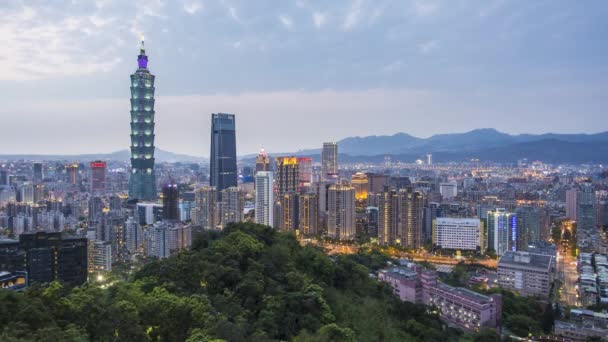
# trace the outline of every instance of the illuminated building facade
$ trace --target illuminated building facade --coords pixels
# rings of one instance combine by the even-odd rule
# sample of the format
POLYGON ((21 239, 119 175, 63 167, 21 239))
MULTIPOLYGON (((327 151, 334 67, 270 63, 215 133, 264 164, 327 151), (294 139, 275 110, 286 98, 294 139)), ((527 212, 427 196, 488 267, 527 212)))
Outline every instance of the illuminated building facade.
POLYGON ((488 249, 493 249, 499 257, 508 251, 516 251, 517 249, 518 228, 517 223, 517 218, 516 214, 508 212, 503 208, 498 208, 493 211, 488 212, 487 216, 488 224, 488 249))
POLYGON ((298 221, 299 229, 300 233, 306 236, 313 236, 319 233, 319 198, 317 194, 309 194, 299 195, 299 208, 298 213, 299 217, 298 221))
POLYGON ((263 150, 265 149, 261 149, 257 157, 256 158, 256 164, 255 173, 254 175, 261 171, 271 171, 270 168, 270 158, 268 154, 263 150))
POLYGON ((355 190, 351 185, 345 184, 335 184, 329 187, 327 203, 328 207, 328 233, 329 237, 341 240, 351 240, 355 238, 356 229, 355 228, 355 190))
POLYGON ((106 172, 107 166, 106 162, 100 161, 94 161, 90 163, 91 173, 91 192, 98 191, 105 191, 106 176, 106 172))
POLYGON ((276 183, 277 191, 280 196, 288 192, 297 192, 299 185, 299 166, 298 161, 296 157, 276 157, 276 183))
POLYGON ((355 190, 355 197, 358 203, 364 204, 367 199, 368 195, 368 184, 367 175, 363 173, 358 172, 351 176, 351 182, 355 190))
POLYGON ((163 219, 171 221, 180 221, 179 202, 179 190, 177 184, 172 181, 163 186, 163 196, 162 200, 163 204, 163 219))
POLYGON ((211 133, 210 173, 210 185, 216 187, 218 192, 228 188, 237 186, 236 142, 235 121, 235 115, 222 113, 212 114, 211 133))
POLYGON ((309 185, 312 181, 312 169, 313 171, 312 164, 312 158, 308 157, 298 157, 297 160, 299 167, 299 182, 301 187, 309 185))
POLYGON ((157 198, 156 179, 154 168, 155 163, 154 154, 155 149, 154 142, 154 117, 155 113, 154 108, 155 101, 154 96, 155 87, 154 86, 155 77, 147 68, 148 58, 145 52, 144 43, 142 39, 137 71, 131 75, 131 148, 131 172, 129 184, 129 198, 144 201, 154 200, 157 198))

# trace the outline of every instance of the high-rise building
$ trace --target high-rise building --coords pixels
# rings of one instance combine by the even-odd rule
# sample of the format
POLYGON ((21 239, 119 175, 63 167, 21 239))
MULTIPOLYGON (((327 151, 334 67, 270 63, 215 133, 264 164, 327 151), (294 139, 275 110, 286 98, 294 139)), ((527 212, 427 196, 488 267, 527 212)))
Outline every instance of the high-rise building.
POLYGON ((506 251, 500 259, 498 263, 498 279, 497 281, 501 288, 516 291, 521 295, 526 296, 538 296, 544 298, 550 297, 554 277, 553 274, 553 256, 549 255, 536 254, 518 251, 506 251))
POLYGON ((296 192, 299 187, 299 166, 298 161, 296 157, 276 157, 276 185, 277 191, 280 196, 288 192, 296 192))
POLYGON ((157 196, 155 169, 154 121, 155 113, 154 109, 155 101, 154 97, 155 87, 154 88, 155 77, 147 68, 148 58, 145 52, 144 43, 142 38, 140 53, 138 57, 138 68, 135 73, 131 75, 131 109, 130 113, 131 119, 131 171, 129 185, 129 198, 144 201, 156 200, 157 196))
POLYGON ((261 149, 257 157, 256 158, 256 164, 255 173, 254 175, 261 171, 271 171, 270 168, 270 158, 268 154, 263 150, 265 149, 261 149))
POLYGON ((67 175, 67 179, 68 183, 73 185, 77 184, 78 180, 78 164, 73 163, 75 164, 70 164, 65 167, 67 175))
POLYGON ((204 186, 195 190, 195 207, 193 221, 194 224, 199 226, 206 230, 217 228, 219 221, 219 214, 217 201, 218 197, 217 189, 214 187, 204 186))
POLYGON ((434 223, 433 236, 433 244, 438 248, 454 250, 468 250, 482 252, 485 245, 484 240, 483 224, 479 218, 436 218, 434 223))
POLYGON ((308 157, 297 157, 297 161, 299 169, 299 182, 300 188, 310 184, 312 181, 313 168, 312 167, 312 158, 308 157))
POLYGON ((260 171, 256 173, 255 180, 256 185, 255 194, 255 219, 256 223, 271 226, 273 225, 274 221, 273 213, 274 205, 273 177, 273 173, 269 171, 260 171))
POLYGON ((322 178, 327 179, 332 177, 338 175, 338 147, 337 143, 333 142, 324 142, 323 145, 321 160, 322 164, 322 178))
POLYGON ((328 191, 328 236, 332 238, 343 240, 351 240, 355 238, 355 190, 351 185, 341 184, 333 184, 328 191))
POLYGON ((87 238, 71 237, 64 237, 58 232, 48 233, 42 232, 20 234, 18 241, 5 239, 0 242, 0 264, 4 270, 11 272, 20 271, 27 271, 29 283, 38 283, 42 284, 54 281, 59 281, 74 286, 78 286, 86 282, 88 273, 88 247, 87 238))
POLYGON ((577 220, 577 200, 579 196, 578 193, 579 193, 578 189, 568 189, 570 190, 566 190, 566 215, 569 219, 573 220, 577 220))
POLYGON ((426 164, 428 165, 432 165, 432 154, 427 154, 426 157, 426 164))
POLYGON ((91 173, 91 192, 100 191, 104 191, 105 189, 106 177, 106 173, 107 163, 102 161, 94 161, 90 163, 91 173))
POLYGON ((351 182, 355 190, 355 196, 358 203, 365 205, 368 195, 368 181, 366 173, 356 172, 358 173, 353 174, 351 178, 351 182))
POLYGON ((6 170, 0 170, 0 186, 2 186, 9 185, 8 180, 8 171, 6 170))
POLYGON ((298 224, 298 228, 301 234, 305 236, 313 236, 319 233, 319 211, 318 196, 312 192, 308 194, 304 194, 299 196, 298 224))
POLYGON ((384 191, 384 187, 388 184, 389 177, 388 175, 372 173, 367 173, 368 187, 368 194, 371 193, 380 193, 384 191))
POLYGON ((285 231, 294 231, 298 226, 299 215, 298 213, 299 207, 298 203, 299 197, 298 193, 291 191, 293 192, 287 192, 279 196, 280 206, 280 213, 278 229, 285 231))
POLYGON ((177 184, 171 181, 164 185, 162 189, 163 195, 163 219, 171 221, 180 221, 179 202, 179 189, 177 184))
POLYGON ((22 203, 33 204, 34 202, 34 185, 30 182, 24 182, 21 186, 20 191, 20 195, 21 201, 22 203))
POLYGON ((136 219, 130 216, 125 223, 125 242, 127 251, 131 254, 138 254, 143 252, 143 247, 144 239, 142 227, 136 219))
POLYGON ((378 205, 378 242, 382 244, 398 244, 408 248, 419 248, 423 242, 423 215, 424 197, 422 193, 411 188, 398 190, 390 190, 384 191, 381 195, 378 205))
POLYGON ((503 208, 498 208, 493 211, 488 212, 487 217, 488 224, 487 227, 488 235, 488 249, 491 249, 495 251, 497 255, 501 256, 508 251, 517 251, 517 241, 518 231, 516 214, 508 212, 503 208))
POLYGON ((170 224, 166 222, 157 222, 146 230, 146 255, 150 257, 161 259, 168 258, 171 254, 170 231, 169 233, 170 224))
POLYGON ((221 191, 220 195, 221 199, 220 210, 220 221, 219 223, 222 228, 226 227, 229 223, 238 222, 242 222, 244 219, 244 192, 238 187, 230 187, 221 191))
POLYGON ((542 223, 542 218, 543 214, 540 207, 527 206, 517 207, 515 211, 517 219, 517 228, 520 233, 517 237, 516 246, 517 250, 526 250, 529 244, 535 243, 541 241, 542 223))
POLYGON ((108 272, 112 270, 112 244, 107 241, 100 241, 90 240, 89 243, 89 265, 88 265, 90 273, 97 272, 108 272))
POLYGON ((210 185, 216 187, 218 192, 228 188, 237 186, 236 144, 235 119, 235 115, 222 113, 212 114, 211 133, 210 173, 210 185))
POLYGON ((457 183, 455 182, 448 182, 444 183, 440 183, 440 193, 443 199, 449 199, 453 198, 457 196, 457 183))
POLYGON ((104 206, 102 199, 99 197, 92 197, 89 199, 88 208, 88 213, 89 221, 95 221, 99 220, 99 216, 102 214, 104 206))
POLYGON ((42 182, 43 178, 43 167, 42 163, 38 162, 34 162, 33 165, 33 177, 32 179, 34 183, 38 183, 42 182))

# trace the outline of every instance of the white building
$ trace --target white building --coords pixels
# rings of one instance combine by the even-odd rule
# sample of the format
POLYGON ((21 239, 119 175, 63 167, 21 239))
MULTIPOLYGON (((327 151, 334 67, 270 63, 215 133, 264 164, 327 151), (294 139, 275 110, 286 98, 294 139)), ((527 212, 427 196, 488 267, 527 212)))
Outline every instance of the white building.
POLYGON ((483 251, 484 239, 483 225, 480 219, 474 218, 437 218, 434 223, 433 230, 433 242, 435 246, 445 249, 462 250, 478 250, 483 251))
POLYGON ((143 241, 144 243, 143 231, 137 220, 130 216, 125 223, 125 241, 128 252, 132 254, 137 254, 143 252, 143 241))
POLYGON ((93 240, 89 240, 89 272, 108 272, 112 270, 112 246, 110 242, 104 241, 93 240))
POLYGON ((170 238, 168 229, 169 225, 163 222, 158 222, 146 230, 146 255, 150 257, 154 257, 160 259, 168 258, 171 254, 170 249, 170 238))
POLYGON ((443 199, 449 199, 453 198, 457 196, 457 184, 454 180, 453 182, 441 183, 440 186, 440 193, 443 199))
POLYGON ((544 298, 548 298, 551 293, 553 278, 552 268, 553 258, 551 255, 543 255, 517 251, 518 252, 507 251, 500 259, 498 263, 498 282, 501 288, 517 291, 520 295, 527 296, 538 296, 544 298))
POLYGON ((255 223, 271 226, 273 225, 273 207, 274 203, 273 184, 273 173, 269 171, 260 171, 256 173, 255 180, 256 187, 255 192, 255 223))

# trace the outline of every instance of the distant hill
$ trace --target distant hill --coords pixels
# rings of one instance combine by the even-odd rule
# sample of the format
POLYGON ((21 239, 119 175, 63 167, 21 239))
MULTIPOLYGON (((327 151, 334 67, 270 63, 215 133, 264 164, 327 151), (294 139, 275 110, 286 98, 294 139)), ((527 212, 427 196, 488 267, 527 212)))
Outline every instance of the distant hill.
MULTIPOLYGON (((75 160, 81 161, 98 160, 128 161, 130 158, 130 151, 126 149, 109 153, 90 154, 72 155, 37 155, 33 154, 13 155, 0 155, 0 160, 6 160, 10 161, 19 160, 75 160)), ((169 152, 156 147, 155 154, 156 161, 161 162, 202 162, 204 158, 169 152)))
MULTIPOLYGON (((410 154, 422 155, 428 153, 474 151, 496 147, 504 147, 512 144, 551 140, 576 143, 608 143, 608 132, 593 134, 557 134, 551 133, 539 135, 526 134, 512 135, 489 128, 483 128, 461 133, 435 135, 428 138, 419 138, 403 133, 387 136, 348 137, 338 142, 340 152, 350 155, 410 154)), ((309 150, 302 153, 316 152, 318 150, 309 150)))

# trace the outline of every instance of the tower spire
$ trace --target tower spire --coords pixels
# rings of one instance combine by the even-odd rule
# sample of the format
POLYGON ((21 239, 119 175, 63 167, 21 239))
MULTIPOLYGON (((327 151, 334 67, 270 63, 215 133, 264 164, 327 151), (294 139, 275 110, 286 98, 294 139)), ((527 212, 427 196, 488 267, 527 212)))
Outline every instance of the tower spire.
POLYGON ((145 54, 145 47, 144 40, 145 42, 144 35, 142 32, 141 37, 141 46, 140 48, 141 54, 145 54))

